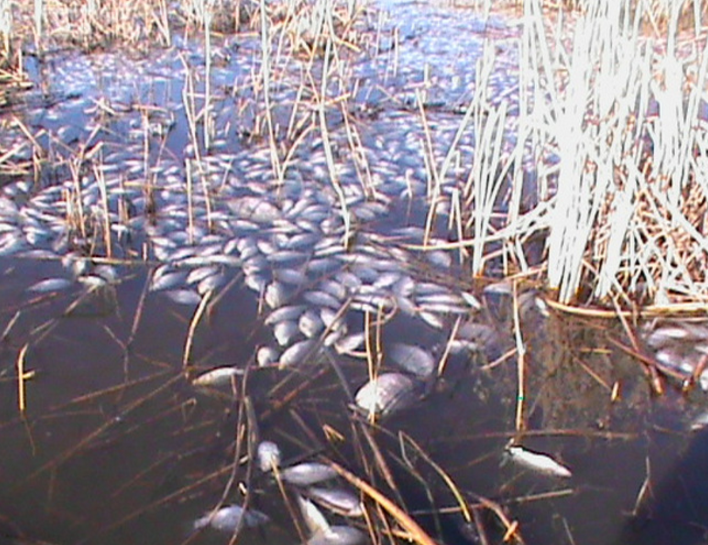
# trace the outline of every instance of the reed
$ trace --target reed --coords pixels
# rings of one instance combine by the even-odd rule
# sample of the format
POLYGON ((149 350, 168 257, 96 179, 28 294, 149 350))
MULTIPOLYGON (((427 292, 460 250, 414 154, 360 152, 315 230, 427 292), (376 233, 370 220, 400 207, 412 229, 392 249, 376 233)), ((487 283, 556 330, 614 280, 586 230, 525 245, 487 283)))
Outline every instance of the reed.
MULTIPOLYGON (((557 26, 544 26, 541 0, 523 2, 527 25, 522 33, 520 70, 521 92, 513 189, 504 237, 509 248, 515 248, 517 263, 528 262, 516 241, 540 229, 547 231, 547 255, 545 261, 546 280, 562 302, 577 301, 581 291, 598 301, 616 295, 631 299, 647 293, 656 304, 708 297, 701 269, 708 248, 701 217, 706 184, 696 152, 705 146, 705 123, 699 118, 698 103, 706 76, 705 49, 680 30, 686 4, 675 3, 661 25, 653 24, 662 37, 647 35, 647 20, 659 21, 661 13, 647 10, 647 3, 598 1, 576 6, 581 14, 573 14, 573 42, 566 43, 568 12, 559 10, 557 26), (525 213, 519 213, 524 182, 517 166, 522 163, 523 149, 536 150, 530 161, 537 166, 537 206, 525 213)), ((484 177, 474 178, 481 187, 490 183, 484 177)), ((477 151, 488 154, 492 149, 489 143, 477 151)))

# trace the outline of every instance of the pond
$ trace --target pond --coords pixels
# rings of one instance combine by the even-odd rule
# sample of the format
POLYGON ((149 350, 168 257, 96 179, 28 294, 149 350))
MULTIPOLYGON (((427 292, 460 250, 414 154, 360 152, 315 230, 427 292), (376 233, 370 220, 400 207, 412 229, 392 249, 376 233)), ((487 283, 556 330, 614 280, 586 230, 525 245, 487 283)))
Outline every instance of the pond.
MULTIPOLYGON (((512 148, 519 87, 516 69, 520 21, 511 13, 482 18, 471 9, 391 0, 364 14, 361 49, 335 59, 327 91, 349 99, 345 107, 319 100, 316 87, 299 83, 308 58, 272 58, 271 113, 262 108, 260 36, 250 31, 203 40, 176 36, 172 47, 130 60, 122 51, 28 55, 24 64, 33 85, 2 117, 12 122, 0 137, 19 171, 4 174, 0 208, 0 342, 0 537, 9 543, 230 543, 307 543, 404 542, 417 525, 437 543, 701 543, 705 538, 707 432, 703 431, 705 403, 700 387, 681 392, 681 379, 701 379, 704 323, 645 321, 635 326, 598 316, 574 316, 549 303, 533 277, 514 276, 502 247, 482 247, 485 276, 474 277, 468 257, 453 243, 477 225, 453 204, 468 197, 477 136, 467 108, 476 92, 482 59, 496 56, 487 81, 490 106, 501 108, 499 153, 512 148), (356 498, 357 513, 329 508, 317 495, 356 498), (229 506, 246 507, 240 523, 217 529, 229 506), (634 357, 632 328, 657 359, 634 357), (277 468, 257 454, 265 441, 277 445, 277 468), (331 471, 332 463, 346 468, 374 490, 331 471), (295 468, 325 475, 319 483, 303 483, 295 468), (377 493, 401 509, 388 511, 377 493)), ((501 175, 488 227, 500 228, 510 191, 509 180, 501 175)), ((524 241, 531 259, 542 261, 543 239, 524 241)), ((524 200, 540 198, 530 171, 524 200)), ((327 75, 326 54, 309 68, 327 75)))

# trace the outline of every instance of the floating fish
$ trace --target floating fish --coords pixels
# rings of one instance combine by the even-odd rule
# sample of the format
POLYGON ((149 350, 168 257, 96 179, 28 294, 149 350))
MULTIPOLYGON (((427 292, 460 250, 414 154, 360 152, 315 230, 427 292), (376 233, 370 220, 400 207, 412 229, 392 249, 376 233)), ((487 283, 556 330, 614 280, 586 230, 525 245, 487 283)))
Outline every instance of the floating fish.
POLYGON ((265 289, 264 299, 270 308, 275 309, 283 306, 287 301, 289 297, 289 291, 281 282, 272 282, 265 289))
POLYGON ((210 527, 216 530, 227 532, 234 532, 241 524, 245 527, 250 528, 256 527, 265 524, 269 521, 269 517, 263 513, 255 510, 247 510, 238 505, 229 505, 208 513, 196 520, 193 525, 195 530, 210 527))
POLYGON ((277 323, 273 327, 273 335, 280 346, 288 346, 294 338, 301 333, 297 323, 293 321, 282 321, 277 323))
POLYGON ((386 357, 394 362, 403 369, 417 376, 424 377, 430 376, 435 370, 436 366, 433 357, 429 352, 418 346, 401 343, 393 343, 385 349, 386 357))
POLYGON ((572 475, 571 471, 565 466, 561 464, 548 455, 528 450, 518 445, 506 447, 506 454, 510 460, 519 465, 538 473, 553 477, 570 478, 572 475))
POLYGON ((356 528, 342 525, 330 526, 327 530, 315 533, 307 542, 307 545, 358 545, 365 542, 366 536, 364 533, 356 528))
POLYGON ((325 327, 324 323, 319 313, 312 309, 309 309, 299 317, 298 325, 299 329, 305 337, 312 338, 318 335, 325 327))
POLYGON ((280 355, 279 351, 272 347, 266 346, 262 346, 257 350, 256 357, 256 361, 258 366, 262 367, 277 363, 280 355))
POLYGON ((337 340, 334 344, 334 347, 338 354, 344 354, 351 355, 358 350, 364 350, 366 335, 363 331, 359 333, 353 333, 337 340))
POLYGON ((355 494, 348 490, 340 488, 331 488, 311 487, 306 490, 307 496, 321 506, 326 508, 338 514, 349 517, 358 517, 363 516, 363 510, 360 498, 355 494))
POLYGON ((281 356, 279 361, 282 366, 289 366, 301 363, 307 358, 316 356, 318 343, 315 339, 307 339, 309 340, 300 341, 295 343, 285 350, 281 356))
POLYGON ((213 387, 227 385, 231 384, 235 377, 243 374, 243 370, 230 366, 226 366, 216 368, 201 374, 193 379, 192 382, 193 386, 206 387, 204 386, 213 387))
POLYGON ((328 531, 331 526, 322 512, 313 502, 299 495, 297 497, 298 505, 304 521, 308 529, 311 534, 317 534, 328 531))
POLYGON ((374 378, 361 387, 355 396, 355 402, 357 407, 370 414, 387 415, 411 405, 415 398, 416 385, 410 377, 397 373, 384 373, 374 378))
POLYGON ((73 284, 70 280, 63 278, 49 278, 38 282, 26 289, 29 291, 43 293, 57 292, 68 288, 73 284))
POLYGON ((282 321, 290 321, 299 319, 299 317, 304 311, 306 307, 303 305, 292 305, 278 308, 269 314, 266 318, 264 322, 267 325, 272 325, 282 321))
POLYGON ((324 291, 311 291, 306 293, 302 296, 306 301, 317 307, 329 307, 335 309, 341 308, 341 301, 336 298, 331 294, 324 291))
POLYGON ((304 462, 281 470, 280 474, 283 481, 299 486, 307 486, 311 485, 335 478, 338 474, 329 466, 324 464, 313 462, 304 462))
POLYGON ((280 466, 281 458, 281 451, 277 444, 271 441, 262 441, 257 448, 257 459, 259 468, 264 472, 268 472, 280 466))
POLYGON ((191 290, 181 289, 171 290, 164 292, 166 296, 170 298, 174 302, 179 304, 188 305, 198 305, 201 301, 201 297, 195 292, 191 290))

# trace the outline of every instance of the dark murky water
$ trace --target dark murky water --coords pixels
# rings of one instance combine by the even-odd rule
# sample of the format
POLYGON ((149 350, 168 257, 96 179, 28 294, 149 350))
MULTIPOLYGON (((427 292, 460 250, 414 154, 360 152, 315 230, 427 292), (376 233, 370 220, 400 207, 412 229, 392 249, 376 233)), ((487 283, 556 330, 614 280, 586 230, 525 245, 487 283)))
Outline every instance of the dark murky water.
MULTIPOLYGON (((0 199, 1 302, 0 419, 0 537, 20 534, 53 543, 227 543, 230 535, 210 529, 192 536, 193 522, 223 500, 264 512, 272 521, 238 536, 245 543, 296 543, 299 538, 291 516, 294 485, 286 502, 273 478, 245 462, 258 439, 275 441, 283 451, 283 467, 323 455, 343 463, 404 506, 439 543, 475 543, 452 492, 432 463, 442 469, 470 505, 489 497, 519 524, 525 543, 699 543, 704 540, 706 433, 689 427, 705 403, 700 393, 653 398, 642 367, 608 342, 623 335, 613 324, 575 321, 544 311, 534 290, 523 287, 522 322, 526 351, 526 434, 517 438, 524 446, 560 460, 573 471, 569 480, 543 476, 503 461, 505 447, 515 435, 518 374, 517 356, 502 357, 514 347, 510 295, 469 280, 468 265, 443 246, 448 238, 449 200, 442 199, 429 243, 438 250, 420 252, 431 194, 425 159, 425 133, 414 101, 422 88, 437 158, 443 158, 475 89, 474 64, 491 35, 499 57, 489 93, 493 102, 515 110, 515 21, 498 18, 483 22, 464 10, 394 3, 401 43, 394 49, 386 31, 371 57, 350 59, 352 108, 362 148, 355 155, 340 111, 330 112, 330 137, 351 225, 344 222, 341 197, 332 186, 321 136, 304 136, 280 182, 274 178, 268 146, 250 138, 259 107, 248 78, 258 68, 257 41, 231 38, 215 48, 213 120, 216 136, 211 150, 200 150, 188 133, 184 90, 191 76, 202 90, 204 55, 200 45, 185 44, 146 60, 121 60, 120 54, 56 55, 28 68, 37 85, 19 112, 43 151, 36 177, 7 177, 0 199), (351 409, 355 393, 370 377, 361 333, 384 350, 381 371, 403 373, 415 387, 405 395, 411 406, 371 424, 351 409), (222 365, 240 370, 233 384, 200 390, 190 380, 222 365), (20 418, 17 365, 23 361, 27 410, 20 418), (619 399, 610 399, 614 383, 622 386, 619 399)), ((474 151, 474 134, 465 130, 441 191, 448 196, 461 189, 474 151)), ((277 119, 288 120, 296 91, 287 65, 274 97, 277 119)), ((2 134, 3 149, 13 149, 18 162, 32 159, 32 147, 19 129, 2 134)), ((477 509, 489 543, 500 542, 505 529, 487 509, 477 509)), ((366 525, 326 512, 329 523, 366 525)), ((499 273, 502 260, 490 259, 488 273, 499 273)), ((379 532, 386 527, 371 508, 379 532)))

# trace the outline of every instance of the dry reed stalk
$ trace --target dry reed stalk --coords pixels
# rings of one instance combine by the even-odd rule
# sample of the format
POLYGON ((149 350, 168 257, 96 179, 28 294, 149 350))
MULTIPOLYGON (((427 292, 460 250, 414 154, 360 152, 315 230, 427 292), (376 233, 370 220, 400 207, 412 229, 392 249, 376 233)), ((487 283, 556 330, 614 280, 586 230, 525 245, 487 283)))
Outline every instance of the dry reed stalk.
POLYGON ((18 392, 18 408, 20 413, 24 414, 26 407, 26 394, 25 381, 33 376, 35 372, 25 372, 25 357, 30 343, 25 343, 19 351, 16 364, 17 370, 17 378, 18 382, 17 386, 18 392))
POLYGON ((103 238, 103 242, 105 249, 105 254, 107 258, 111 259, 113 256, 111 232, 110 211, 108 201, 108 192, 103 170, 99 169, 98 165, 93 166, 94 176, 98 185, 101 198, 103 226, 102 224, 103 238))
POLYGON ((527 429, 525 415, 526 381, 526 345, 523 339, 518 298, 518 283, 514 280, 512 284, 513 288, 512 294, 513 296, 513 329, 516 346, 517 366, 517 399, 515 421, 515 430, 519 433, 527 429))
MULTIPOLYGON (((267 6, 265 0, 260 0, 259 5, 260 14, 261 60, 260 75, 264 101, 263 104, 263 113, 265 117, 270 152, 271 164, 275 176, 279 184, 283 183, 285 173, 281 163, 280 159, 273 118, 273 106, 271 102, 271 80, 272 76, 271 55, 271 51, 270 22, 267 16, 267 6)), ((259 129, 256 133, 260 133, 259 129)))
POLYGON ((13 21, 11 5, 12 4, 11 0, 0 0, 0 37, 2 48, 0 51, 0 68, 5 64, 11 65, 11 41, 13 37, 13 21))
POLYGON ((188 333, 186 338, 182 364, 183 369, 186 369, 189 364, 191 357, 191 351, 194 339, 195 331, 213 293, 213 291, 208 291, 202 297, 198 306, 195 310, 194 314, 190 322, 188 333))

